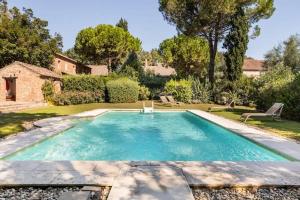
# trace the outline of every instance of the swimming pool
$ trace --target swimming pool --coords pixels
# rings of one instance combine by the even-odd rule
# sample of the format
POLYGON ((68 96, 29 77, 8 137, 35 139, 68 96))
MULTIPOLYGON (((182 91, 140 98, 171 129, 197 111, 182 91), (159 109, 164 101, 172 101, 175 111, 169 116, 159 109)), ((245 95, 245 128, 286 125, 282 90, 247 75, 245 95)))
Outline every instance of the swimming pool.
POLYGON ((92 120, 85 120, 78 123, 72 128, 58 135, 54 136, 5 158, 7 160, 106 160, 111 161, 120 160, 141 161, 145 160, 158 161, 247 161, 286 161, 287 159, 282 156, 228 130, 188 112, 157 112, 150 114, 142 114, 138 112, 117 112, 108 112, 92 120))

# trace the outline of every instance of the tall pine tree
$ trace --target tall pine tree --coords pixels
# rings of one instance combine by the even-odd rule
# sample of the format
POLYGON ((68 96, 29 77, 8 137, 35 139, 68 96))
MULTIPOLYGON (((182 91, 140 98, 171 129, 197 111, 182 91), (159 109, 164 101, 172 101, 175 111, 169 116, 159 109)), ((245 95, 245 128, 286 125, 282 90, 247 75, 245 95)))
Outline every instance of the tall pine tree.
POLYGON ((117 24, 116 25, 116 26, 121 28, 126 31, 128 31, 128 23, 126 19, 121 18, 117 24))
POLYGON ((249 24, 247 18, 243 9, 239 8, 236 13, 233 17, 231 21, 231 25, 230 30, 228 34, 225 39, 223 46, 227 50, 225 54, 224 55, 226 66, 225 76, 228 80, 233 81, 237 80, 241 77, 242 73, 242 68, 244 61, 245 54, 247 50, 247 46, 249 41, 248 33, 249 31, 249 24))

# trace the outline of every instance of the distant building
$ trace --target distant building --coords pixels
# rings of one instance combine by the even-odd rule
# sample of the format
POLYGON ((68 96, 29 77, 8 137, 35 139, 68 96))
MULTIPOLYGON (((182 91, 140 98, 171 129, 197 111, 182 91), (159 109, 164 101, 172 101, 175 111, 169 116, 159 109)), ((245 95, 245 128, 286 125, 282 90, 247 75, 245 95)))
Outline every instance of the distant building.
POLYGON ((90 73, 88 74, 97 75, 104 76, 108 76, 109 72, 108 67, 107 65, 88 65, 86 66, 90 68, 90 73))
POLYGON ((162 76, 166 77, 169 76, 176 75, 176 72, 174 68, 166 66, 166 67, 164 66, 160 63, 156 64, 158 65, 153 66, 149 66, 147 60, 145 61, 144 70, 146 72, 150 72, 158 76, 162 76))
POLYGON ((10 101, 23 102, 44 102, 44 97, 42 91, 42 86, 45 81, 49 80, 54 81, 54 84, 56 92, 60 92, 60 84, 61 76, 54 72, 45 68, 40 67, 16 61, 13 63, 1 69, 0 70, 0 102, 10 101))
POLYGON ((62 54, 56 53, 55 56, 52 66, 54 72, 64 74, 70 75, 83 74, 90 74, 91 72, 90 68, 85 65, 82 64, 77 62, 77 61, 62 54))
POLYGON ((243 74, 249 77, 258 77, 267 71, 264 67, 264 61, 260 60, 256 60, 251 58, 246 58, 244 61, 243 70, 243 74))

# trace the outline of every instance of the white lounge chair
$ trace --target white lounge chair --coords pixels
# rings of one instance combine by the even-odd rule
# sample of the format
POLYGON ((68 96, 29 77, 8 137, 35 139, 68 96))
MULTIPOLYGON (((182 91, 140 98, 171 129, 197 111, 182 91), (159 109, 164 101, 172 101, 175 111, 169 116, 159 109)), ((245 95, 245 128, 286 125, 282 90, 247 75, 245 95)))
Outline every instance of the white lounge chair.
POLYGON ((264 113, 243 113, 241 117, 241 120, 245 119, 244 120, 245 123, 250 117, 271 117, 274 119, 272 120, 279 119, 280 119, 284 104, 282 103, 274 103, 272 107, 271 107, 264 113))

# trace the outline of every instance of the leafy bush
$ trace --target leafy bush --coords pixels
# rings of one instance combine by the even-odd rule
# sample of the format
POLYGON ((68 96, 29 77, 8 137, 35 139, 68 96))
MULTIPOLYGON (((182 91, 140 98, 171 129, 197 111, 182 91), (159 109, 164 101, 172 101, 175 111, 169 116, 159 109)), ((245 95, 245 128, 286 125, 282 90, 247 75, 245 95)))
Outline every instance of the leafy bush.
POLYGON ((105 77, 98 76, 94 75, 81 75, 79 76, 65 76, 62 81, 63 87, 63 91, 78 91, 82 92, 85 91, 98 92, 102 92, 104 95, 105 87, 105 77))
POLYGON ((255 82, 253 78, 245 77, 247 76, 242 76, 240 79, 232 82, 225 79, 217 79, 215 83, 212 91, 211 91, 213 99, 214 102, 220 104, 224 104, 228 102, 229 101, 234 100, 236 104, 241 105, 247 105, 252 104, 256 96, 257 92, 257 87, 255 82))
POLYGON ((148 100, 150 95, 150 92, 148 88, 144 86, 140 86, 139 91, 139 100, 148 100))
POLYGON ((178 81, 171 79, 173 80, 168 81, 165 86, 165 93, 173 95, 176 100, 179 101, 189 103, 191 102, 193 94, 191 81, 183 79, 178 81))
POLYGON ((130 80, 131 79, 125 78, 120 78, 120 79, 108 81, 106 85, 107 87, 109 102, 114 103, 129 103, 138 101, 139 93, 139 87, 138 82, 130 80))
POLYGON ((141 83, 150 89, 163 89, 166 83, 166 82, 170 80, 170 77, 164 77, 155 75, 155 74, 148 71, 144 75, 141 79, 141 83))
POLYGON ((42 86, 42 92, 45 100, 50 101, 51 101, 55 93, 54 90, 54 86, 52 82, 50 81, 45 81, 43 85, 42 86))
POLYGON ((120 76, 126 77, 132 80, 137 81, 138 81, 139 77, 139 75, 138 71, 137 71, 132 67, 128 65, 125 66, 124 65, 119 73, 120 76))
POLYGON ((299 116, 300 108, 300 74, 295 75, 289 70, 283 68, 279 68, 271 71, 267 73, 258 80, 258 85, 260 86, 258 91, 258 95, 256 101, 258 109, 267 110, 272 104, 276 102, 280 102, 285 104, 283 111, 283 116, 286 118, 296 120, 300 120, 300 114, 299 116))
POLYGON ((211 100, 210 99, 211 94, 209 89, 207 85, 202 84, 199 78, 190 77, 189 79, 192 83, 192 91, 193 93, 192 98, 192 102, 195 103, 207 103, 211 100))
POLYGON ((95 103, 99 103, 104 101, 103 96, 104 95, 100 92, 96 92, 84 91, 85 92, 79 91, 66 91, 68 92, 63 92, 60 94, 55 95, 53 99, 53 103, 56 105, 73 105, 80 104, 95 103))

